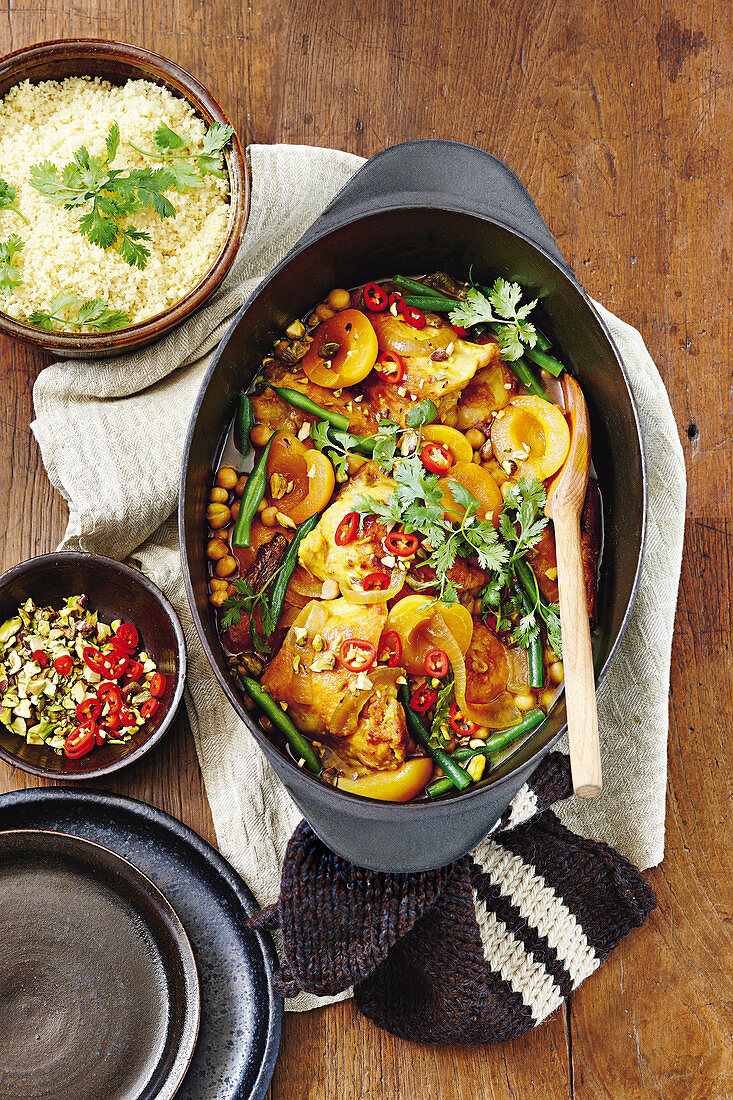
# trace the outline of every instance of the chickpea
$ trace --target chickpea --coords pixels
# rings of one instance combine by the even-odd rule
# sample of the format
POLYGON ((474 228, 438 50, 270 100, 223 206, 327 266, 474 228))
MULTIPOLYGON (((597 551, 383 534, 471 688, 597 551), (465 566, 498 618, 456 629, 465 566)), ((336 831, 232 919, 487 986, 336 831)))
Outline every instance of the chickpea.
POLYGON ((231 491, 237 483, 239 476, 236 470, 229 466, 222 466, 218 472, 216 479, 216 485, 231 491))
POLYGON ((229 497, 229 492, 224 488, 216 486, 217 487, 212 488, 209 494, 209 498, 210 502, 227 504, 229 497))
POLYGON ((213 591, 209 597, 209 603, 218 608, 222 606, 227 597, 226 589, 213 591))
POLYGON ((458 411, 454 408, 447 411, 442 417, 442 423, 450 427, 455 427, 458 421, 458 411))
POLYGON ((211 529, 218 530, 228 525, 231 521, 231 510, 227 505, 219 503, 212 503, 207 506, 206 517, 211 529))
POLYGON ((231 511, 233 522, 237 520, 241 505, 241 500, 235 500, 231 506, 231 511))
POLYGON ((483 432, 476 428, 470 428, 464 433, 467 440, 474 450, 480 450, 487 440, 483 432))
POLYGON ((480 726, 475 730, 471 734, 472 739, 476 739, 484 742, 488 739, 490 735, 490 730, 486 727, 480 726))
POLYGON ((544 658, 547 664, 551 664, 557 662, 559 659, 557 654, 552 648, 548 648, 544 650, 544 658))
POLYGON ((227 587, 227 581, 216 577, 212 577, 210 581, 210 587, 212 591, 225 591, 227 587))
POLYGON ((516 695, 514 702, 518 710, 523 711, 530 711, 535 705, 534 697, 530 694, 516 695))
POLYGON ((232 555, 228 554, 218 561, 215 568, 216 575, 221 578, 225 578, 231 576, 237 569, 237 561, 232 555))
POLYGON ((481 613, 482 600, 478 599, 474 599, 472 605, 472 613, 475 617, 481 613))
POLYGON ((243 496, 246 486, 248 480, 247 475, 241 475, 238 479, 236 484, 234 490, 235 497, 240 498, 243 496))
POLYGON ((309 327, 314 327, 318 324, 319 320, 317 313, 313 312, 307 319, 307 323, 309 327))
POLYGON ((480 448, 480 453, 483 460, 487 462, 493 458, 493 446, 491 440, 487 438, 480 448))
POLYGON ((261 514, 268 506, 267 498, 263 497, 260 501, 257 507, 257 512, 261 514))
POLYGON ((334 289, 329 294, 327 300, 327 306, 337 312, 346 309, 350 304, 351 300, 349 292, 344 289, 334 289))
POLYGON ((274 527, 277 523, 277 508, 273 506, 267 506, 261 514, 261 521, 265 527, 274 527))
POLYGON ((278 342, 275 346, 274 351, 275 356, 279 359, 283 359, 290 346, 288 341, 283 339, 278 342))
POLYGON ((549 670, 550 677, 554 683, 559 684, 564 680, 564 666, 562 661, 556 661, 551 664, 549 670))
POLYGON ((317 317, 319 321, 325 321, 330 319, 335 315, 335 311, 324 303, 318 306, 315 311, 317 317))
POLYGON ((257 447, 264 447, 274 433, 273 429, 263 424, 257 424, 252 429, 250 433, 250 438, 253 445, 257 447))
POLYGON ((218 561, 229 553, 229 547, 226 541, 220 538, 214 538, 208 543, 206 553, 210 561, 218 561))

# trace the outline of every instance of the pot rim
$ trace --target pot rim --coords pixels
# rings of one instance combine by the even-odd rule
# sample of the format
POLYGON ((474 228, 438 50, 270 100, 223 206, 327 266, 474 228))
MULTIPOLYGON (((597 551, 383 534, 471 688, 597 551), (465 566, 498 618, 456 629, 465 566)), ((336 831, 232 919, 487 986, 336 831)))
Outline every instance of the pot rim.
MULTIPOLYGON (((429 806, 446 810, 460 800, 463 806, 471 799, 482 797, 500 781, 510 779, 524 764, 544 750, 549 751, 567 731, 567 722, 544 744, 537 746, 536 742, 545 729, 546 720, 538 726, 523 745, 513 754, 489 777, 492 782, 470 787, 463 791, 448 792, 434 801, 401 803, 368 798, 329 786, 304 769, 298 768, 294 760, 270 741, 256 723, 219 669, 217 660, 205 634, 197 606, 185 546, 185 494, 191 446, 202 402, 222 354, 241 319, 266 288, 295 257, 349 225, 394 212, 433 210, 462 214, 495 225, 521 240, 539 253, 580 296, 609 346, 621 371, 635 425, 640 457, 642 509, 639 552, 629 598, 620 627, 602 667, 596 675, 596 688, 602 681, 610 667, 626 632, 637 597, 645 552, 648 520, 648 470, 638 411, 627 371, 611 334, 587 293, 569 269, 561 265, 547 250, 503 220, 468 208, 465 204, 443 198, 435 201, 409 204, 385 201, 379 208, 344 215, 319 232, 311 226, 287 254, 257 286, 236 313, 218 344, 199 390, 192 412, 183 452, 179 493, 178 521, 181 562, 185 589, 196 631, 215 676, 238 715, 260 746, 264 744, 277 753, 300 775, 306 775, 334 798, 353 806, 370 803, 375 807, 390 807, 393 814, 406 817, 429 806)), ((547 717, 553 712, 565 697, 561 690, 547 717)))

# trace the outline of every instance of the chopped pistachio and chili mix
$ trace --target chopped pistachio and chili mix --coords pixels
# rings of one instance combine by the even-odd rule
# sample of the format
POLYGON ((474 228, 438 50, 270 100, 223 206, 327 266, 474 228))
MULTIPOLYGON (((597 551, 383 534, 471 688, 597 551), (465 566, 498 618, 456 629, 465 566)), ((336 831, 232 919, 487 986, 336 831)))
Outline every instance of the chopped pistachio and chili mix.
POLYGON ((0 628, 0 721, 30 745, 46 745, 71 759, 79 759, 98 745, 126 743, 157 712, 166 688, 166 678, 146 652, 138 649, 139 635, 133 624, 117 620, 105 625, 96 611, 90 611, 86 595, 68 596, 61 608, 39 607, 29 598, 0 628))

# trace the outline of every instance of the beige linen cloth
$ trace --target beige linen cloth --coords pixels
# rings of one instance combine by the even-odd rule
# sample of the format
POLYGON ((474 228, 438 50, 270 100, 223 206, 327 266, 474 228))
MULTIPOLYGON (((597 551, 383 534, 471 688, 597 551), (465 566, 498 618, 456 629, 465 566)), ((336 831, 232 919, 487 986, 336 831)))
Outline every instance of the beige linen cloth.
MULTIPOLYGON (((213 351, 235 311, 362 163, 361 158, 333 150, 281 145, 251 147, 248 152, 253 182, 251 213, 243 244, 230 274, 213 299, 191 319, 155 346, 110 360, 59 362, 42 371, 34 387, 35 432, 49 477, 69 505, 69 523, 61 548, 100 553, 134 562, 166 592, 181 617, 188 645, 189 669, 186 703, 220 848, 264 905, 276 901, 285 846, 301 816, 221 691, 199 643, 184 592, 175 517, 182 452, 191 409, 213 351)), ((663 858, 670 651, 681 558, 685 504, 685 477, 681 446, 666 391, 639 333, 598 306, 626 365, 639 409, 649 469, 649 527, 639 595, 624 641, 598 693, 605 783, 602 796, 590 803, 571 798, 558 812, 569 828, 610 843, 643 869, 663 858)), ((288 1009, 310 1008, 325 1001, 303 994, 288 1003, 288 1009)))

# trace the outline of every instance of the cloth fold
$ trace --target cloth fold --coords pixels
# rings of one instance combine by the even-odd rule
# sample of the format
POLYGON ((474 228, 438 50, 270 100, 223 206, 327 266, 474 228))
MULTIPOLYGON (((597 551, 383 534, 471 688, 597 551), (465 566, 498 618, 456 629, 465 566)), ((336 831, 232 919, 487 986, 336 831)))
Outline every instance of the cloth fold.
POLYGON ((634 866, 605 843, 581 838, 564 827, 549 807, 572 794, 569 761, 564 754, 552 753, 544 760, 491 835, 469 856, 436 871, 401 875, 367 871, 348 863, 327 849, 304 821, 296 829, 286 851, 279 902, 253 917, 252 926, 281 932, 282 958, 275 984, 286 997, 304 991, 322 995, 343 992, 353 984, 356 1006, 374 1022, 401 1037, 423 1042, 496 1042, 517 1037, 545 1020, 604 960, 622 938, 644 922, 657 903, 653 892, 634 866))
MULTIPOLYGON (((331 150, 282 145, 249 147, 248 154, 253 186, 250 219, 236 263, 215 296, 194 317, 153 347, 111 360, 55 363, 40 374, 33 389, 36 417, 33 426, 51 482, 69 503, 69 523, 61 548, 84 550, 132 560, 165 591, 181 617, 190 656, 186 703, 220 849, 248 883, 262 906, 276 902, 286 846, 301 816, 222 693, 196 636, 183 585, 174 517, 183 447, 193 404, 212 354, 232 315, 362 163, 359 157, 331 150)), ((597 306, 624 359, 638 405, 646 445, 650 479, 649 533, 639 596, 624 643, 598 694, 604 769, 604 795, 593 803, 565 802, 557 811, 566 826, 609 843, 643 868, 659 862, 663 853, 669 658, 682 546, 685 486, 681 448, 666 392, 639 333, 597 306)), ((320 1002, 312 995, 301 993, 287 1007, 308 1008, 320 1002)))

